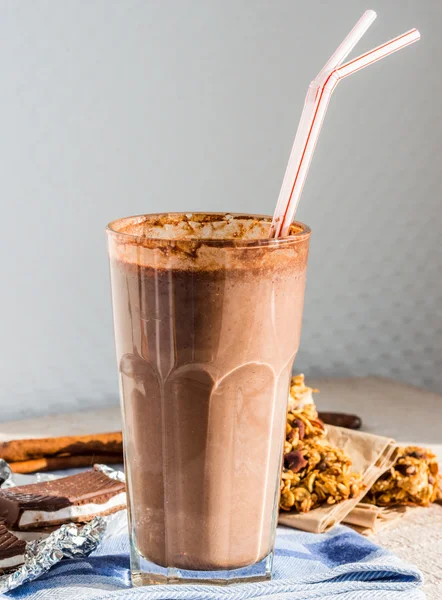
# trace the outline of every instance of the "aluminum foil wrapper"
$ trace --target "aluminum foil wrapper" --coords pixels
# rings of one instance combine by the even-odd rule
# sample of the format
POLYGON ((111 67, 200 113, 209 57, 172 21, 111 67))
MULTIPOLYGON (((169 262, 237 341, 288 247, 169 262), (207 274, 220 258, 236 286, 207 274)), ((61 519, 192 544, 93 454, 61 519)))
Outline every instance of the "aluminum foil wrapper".
POLYGON ((12 472, 8 464, 5 460, 1 459, 0 460, 0 486, 5 487, 3 488, 10 487, 13 485, 11 479, 12 472))
MULTIPOLYGON (((116 533, 127 527, 127 511, 121 511, 110 516, 102 517, 96 517, 85 525, 65 524, 50 534, 47 538, 28 542, 26 548, 24 564, 15 570, 0 577, 0 593, 4 593, 36 579, 48 571, 56 564, 63 559, 76 558, 85 558, 95 550, 103 538, 116 533)), ((0 479, 4 480, 0 484, 2 488, 15 486, 14 476, 6 462, 0 458, 0 479)), ((125 481, 124 474, 105 465, 96 465, 102 472, 114 479, 125 481)), ((55 478, 50 474, 35 474, 39 476, 32 476, 33 482, 55 478)))
POLYGON ((64 558, 81 558, 86 557, 96 549, 103 536, 106 526, 104 518, 98 517, 81 527, 71 524, 62 525, 59 529, 50 534, 46 539, 28 542, 25 554, 25 561, 23 565, 13 572, 0 577, 0 592, 5 593, 39 577, 64 558))
POLYGON ((124 472, 119 471, 114 469, 106 465, 102 464, 94 464, 94 469, 99 470, 109 477, 110 478, 123 482, 125 482, 126 481, 124 472))

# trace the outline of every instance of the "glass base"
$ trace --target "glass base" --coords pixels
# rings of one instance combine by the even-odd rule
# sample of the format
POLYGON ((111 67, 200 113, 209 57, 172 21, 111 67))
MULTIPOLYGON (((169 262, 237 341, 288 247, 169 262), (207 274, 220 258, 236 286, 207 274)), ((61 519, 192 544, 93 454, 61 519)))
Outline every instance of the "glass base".
POLYGON ((272 575, 273 555, 272 551, 263 559, 259 562, 252 565, 236 569, 228 569, 216 571, 204 571, 188 570, 172 567, 162 567, 146 559, 134 548, 132 548, 131 555, 131 574, 132 584, 134 587, 163 584, 203 584, 227 585, 239 583, 254 582, 270 580, 272 575))

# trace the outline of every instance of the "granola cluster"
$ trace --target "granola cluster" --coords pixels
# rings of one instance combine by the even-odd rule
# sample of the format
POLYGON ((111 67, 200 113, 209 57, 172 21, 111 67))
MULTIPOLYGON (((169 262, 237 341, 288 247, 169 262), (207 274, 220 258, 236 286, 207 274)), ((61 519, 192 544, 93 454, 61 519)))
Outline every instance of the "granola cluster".
POLYGON ((413 446, 398 448, 398 453, 395 464, 375 482, 365 497, 364 501, 378 506, 411 505, 427 506, 431 503, 442 499, 442 492, 441 487, 442 479, 435 454, 430 450, 413 446))
POLYGON ((351 460, 343 451, 330 445, 325 438, 326 428, 318 416, 316 408, 311 399, 312 389, 306 386, 303 374, 292 378, 286 428, 286 439, 284 449, 284 465, 282 473, 281 487, 280 508, 287 511, 307 512, 323 504, 334 504, 357 495, 361 487, 360 475, 351 472, 351 460))
POLYGON ((289 411, 294 409, 299 408, 307 403, 314 404, 313 397, 313 393, 317 393, 319 390, 308 387, 305 383, 305 379, 303 374, 292 376, 290 388, 289 403, 289 411))
MULTIPOLYGON (((280 508, 286 511, 307 512, 324 504, 334 504, 357 495, 363 487, 360 474, 351 471, 351 461, 344 451, 329 444, 326 438, 326 427, 320 419, 311 394, 318 391, 306 386, 303 374, 292 377, 286 427, 286 438, 284 448, 284 462, 281 480, 280 508)), ((427 506, 433 502, 442 500, 442 478, 435 454, 430 450, 413 446, 398 448, 395 464, 375 482, 362 501, 382 507, 402 505, 414 505, 427 506)))

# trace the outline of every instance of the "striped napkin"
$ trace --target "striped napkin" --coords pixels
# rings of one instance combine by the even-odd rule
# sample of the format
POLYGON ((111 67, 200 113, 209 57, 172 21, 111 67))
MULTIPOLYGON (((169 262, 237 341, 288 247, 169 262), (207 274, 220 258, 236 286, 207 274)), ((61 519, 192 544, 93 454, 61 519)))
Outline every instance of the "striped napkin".
POLYGON ((424 600, 425 596, 419 588, 422 584, 422 575, 415 567, 406 564, 393 555, 347 527, 338 526, 329 532, 321 534, 309 533, 283 527, 278 527, 273 579, 267 582, 242 584, 220 587, 209 585, 161 585, 139 588, 130 588, 129 545, 127 534, 121 533, 108 537, 89 558, 78 560, 63 560, 45 575, 33 582, 26 584, 2 597, 6 599, 16 598, 32 600, 240 600, 256 599, 297 600, 424 600))

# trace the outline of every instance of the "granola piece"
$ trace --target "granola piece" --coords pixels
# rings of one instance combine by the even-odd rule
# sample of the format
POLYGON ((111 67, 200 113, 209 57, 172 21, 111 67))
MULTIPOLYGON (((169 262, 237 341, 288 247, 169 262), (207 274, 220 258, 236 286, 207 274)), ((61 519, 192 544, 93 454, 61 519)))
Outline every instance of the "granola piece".
POLYGON ((297 448, 285 456, 285 467, 282 474, 280 508, 287 511, 307 512, 323 504, 334 504, 357 495, 361 488, 361 478, 359 474, 351 472, 351 460, 343 451, 330 445, 325 439, 317 437, 298 441, 297 448), (299 469, 300 461, 299 456, 303 458, 305 464, 299 469), (294 469, 288 468, 292 464, 294 469), (296 456, 296 465, 293 457, 296 456))
POLYGON ((280 507, 284 510, 293 510, 299 512, 307 512, 323 504, 334 504, 358 494, 361 487, 361 479, 358 474, 350 472, 351 460, 343 451, 330 445, 325 439, 326 431, 324 423, 319 419, 317 410, 312 398, 312 393, 317 391, 305 385, 304 375, 300 374, 292 378, 286 426, 286 438, 284 446, 284 467, 282 473, 280 507))
POLYGON ((291 380, 289 400, 289 409, 294 409, 304 405, 313 403, 313 398, 312 394, 318 392, 319 390, 308 387, 305 383, 303 374, 298 374, 300 375, 293 376, 291 380))
POLYGON ((298 443, 306 438, 321 437, 325 437, 326 429, 324 423, 319 419, 316 407, 313 403, 297 406, 293 406, 289 404, 286 426, 286 445, 285 452, 289 452, 291 448, 295 449, 298 443), (291 447, 287 446, 289 443, 291 447))
POLYGON ((412 446, 398 448, 395 464, 377 480, 364 498, 364 502, 374 504, 378 506, 411 505, 427 506, 442 497, 441 488, 442 479, 435 454, 431 450, 412 446))

